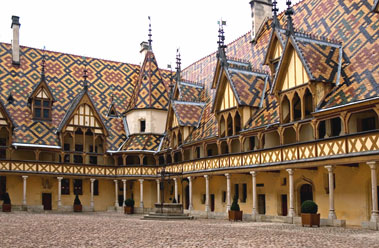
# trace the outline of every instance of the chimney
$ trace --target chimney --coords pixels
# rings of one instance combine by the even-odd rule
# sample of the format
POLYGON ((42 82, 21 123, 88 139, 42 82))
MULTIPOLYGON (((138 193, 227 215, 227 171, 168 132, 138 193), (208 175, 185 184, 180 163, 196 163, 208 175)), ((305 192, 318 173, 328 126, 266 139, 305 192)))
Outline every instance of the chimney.
POLYGON ((144 60, 147 52, 149 50, 149 46, 148 42, 144 41, 140 43, 141 48, 140 52, 142 56, 142 62, 141 62, 142 64, 144 60))
POLYGON ((251 0, 250 3, 251 7, 252 19, 252 39, 254 40, 258 34, 257 33, 259 29, 266 17, 271 18, 272 16, 272 0, 251 0))
POLYGON ((12 23, 11 27, 13 30, 12 50, 12 63, 15 65, 20 65, 20 55, 19 36, 19 31, 20 27, 19 18, 18 16, 12 16, 12 23))

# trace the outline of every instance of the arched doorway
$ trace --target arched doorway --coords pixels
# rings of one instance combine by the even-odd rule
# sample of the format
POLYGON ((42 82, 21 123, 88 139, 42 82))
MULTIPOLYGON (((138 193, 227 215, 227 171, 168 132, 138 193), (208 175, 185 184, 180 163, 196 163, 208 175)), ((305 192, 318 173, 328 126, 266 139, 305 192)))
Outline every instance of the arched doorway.
POLYGON ((300 207, 302 203, 307 200, 312 200, 313 202, 313 192, 312 185, 310 184, 303 184, 300 188, 300 207))

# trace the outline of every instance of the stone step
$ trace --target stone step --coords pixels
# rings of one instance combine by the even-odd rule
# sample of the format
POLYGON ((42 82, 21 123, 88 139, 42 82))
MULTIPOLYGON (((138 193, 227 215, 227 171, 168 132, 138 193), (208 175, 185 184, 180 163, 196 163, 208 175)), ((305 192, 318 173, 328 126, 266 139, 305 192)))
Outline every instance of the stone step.
POLYGON ((141 219, 144 220, 187 220, 193 219, 193 216, 183 215, 169 215, 157 214, 153 213, 153 214, 146 215, 141 219))

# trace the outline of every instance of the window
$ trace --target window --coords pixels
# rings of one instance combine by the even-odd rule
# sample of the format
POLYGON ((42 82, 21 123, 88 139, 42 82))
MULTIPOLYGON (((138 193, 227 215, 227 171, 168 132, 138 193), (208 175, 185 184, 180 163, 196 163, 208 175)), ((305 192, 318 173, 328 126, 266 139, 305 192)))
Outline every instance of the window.
POLYGON ((64 195, 69 195, 70 193, 70 180, 68 179, 62 179, 61 184, 61 194, 64 195))
POLYGON ((146 121, 144 120, 140 120, 140 132, 145 132, 146 130, 146 121))
POLYGON ((99 182, 100 181, 96 180, 94 182, 94 193, 93 194, 97 196, 98 194, 99 196, 99 182))
POLYGON ((6 138, 0 138, 0 146, 7 146, 6 138))
POLYGON ((74 163, 79 163, 79 164, 83 163, 83 157, 80 155, 74 155, 74 163))
POLYGON ((251 136, 253 137, 249 137, 250 149, 251 150, 255 150, 255 136, 251 136))
POLYGON ((83 145, 80 144, 76 144, 75 147, 75 151, 79 152, 83 152, 83 145))
POLYGON ((36 98, 34 99, 33 110, 33 117, 37 119, 40 119, 47 120, 51 119, 51 101, 48 99, 44 99, 36 98))
POLYGON ((208 149, 207 151, 207 155, 208 157, 213 155, 212 149, 208 149))
POLYGON ((92 164, 97 165, 98 162, 97 157, 98 156, 89 156, 89 163, 92 164))
POLYGON ((234 196, 236 196, 238 200, 239 196, 239 184, 235 184, 234 187, 235 185, 235 189, 234 196))
POLYGON ((222 203, 225 203, 226 201, 226 191, 222 191, 222 203))
POLYGON ((369 117, 367 118, 361 119, 361 126, 362 132, 366 131, 375 130, 376 125, 375 124, 375 117, 369 117))
POLYGON ((3 194, 6 193, 6 176, 0 176, 0 200, 3 200, 3 194))
POLYGON ((64 157, 64 162, 66 163, 70 163, 70 155, 69 154, 65 154, 64 157))
POLYGON ((338 136, 340 135, 341 129, 341 119, 339 118, 335 118, 331 120, 331 137, 338 136))
POLYGON ((0 149, 0 159, 6 159, 6 150, 4 149, 0 149))
POLYGON ((80 179, 74 179, 73 183, 74 185, 74 194, 77 195, 81 195, 83 194, 82 187, 82 180, 80 179))
POLYGON ((200 158, 200 147, 196 147, 196 158, 200 158))
POLYGON ((247 197, 247 184, 243 183, 245 184, 242 184, 242 195, 241 202, 244 202, 245 204, 247 197))
POLYGON ((66 143, 64 145, 64 151, 70 151, 70 144, 66 143))

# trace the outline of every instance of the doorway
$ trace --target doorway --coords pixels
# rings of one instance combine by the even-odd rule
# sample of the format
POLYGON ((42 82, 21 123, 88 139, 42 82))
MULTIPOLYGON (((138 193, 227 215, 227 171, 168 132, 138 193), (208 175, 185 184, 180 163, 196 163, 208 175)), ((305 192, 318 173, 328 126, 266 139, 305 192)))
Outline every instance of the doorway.
POLYGON ((266 213, 266 209, 265 194, 258 194, 258 214, 263 215, 266 213))
POLYGON ((186 186, 185 189, 185 209, 188 209, 189 207, 189 186, 186 186))
POLYGON ((211 199, 210 204, 210 208, 211 212, 214 212, 215 208, 215 195, 213 194, 210 195, 210 201, 211 199))
POLYGON ((44 208, 44 210, 52 210, 52 194, 50 193, 42 193, 42 204, 44 208))
POLYGON ((307 200, 312 200, 313 202, 313 192, 312 185, 308 184, 303 184, 300 189, 300 206, 301 206, 303 202, 307 200))
POLYGON ((124 195, 118 195, 118 201, 119 207, 122 207, 125 200, 123 196, 124 195))
POLYGON ((282 194, 281 197, 281 210, 282 216, 286 216, 288 215, 287 202, 287 196, 286 194, 282 194))

